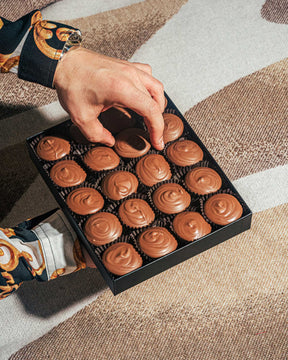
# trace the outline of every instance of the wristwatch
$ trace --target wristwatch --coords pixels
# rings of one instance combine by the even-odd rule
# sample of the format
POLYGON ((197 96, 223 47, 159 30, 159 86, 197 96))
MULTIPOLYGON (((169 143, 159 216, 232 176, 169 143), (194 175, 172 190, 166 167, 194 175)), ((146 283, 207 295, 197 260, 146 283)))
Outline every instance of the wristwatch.
POLYGON ((81 33, 78 29, 70 34, 64 46, 61 54, 59 60, 60 61, 66 53, 72 49, 75 49, 81 47, 82 37, 81 33))

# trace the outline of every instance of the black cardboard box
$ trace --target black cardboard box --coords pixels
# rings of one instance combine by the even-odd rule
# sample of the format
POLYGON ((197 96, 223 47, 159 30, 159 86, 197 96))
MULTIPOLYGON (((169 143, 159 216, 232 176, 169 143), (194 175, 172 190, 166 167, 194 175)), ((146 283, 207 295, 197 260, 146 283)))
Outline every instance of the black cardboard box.
MULTIPOLYGON (((87 216, 82 218, 78 215, 73 213, 66 205, 65 199, 68 189, 62 190, 54 184, 49 175, 50 163, 40 159, 36 151, 37 144, 41 138, 47 135, 61 136, 73 143, 69 134, 69 129, 72 123, 69 120, 28 138, 27 143, 29 152, 32 159, 49 188, 68 219, 79 238, 86 248, 97 267, 111 289, 114 295, 123 291, 192 257, 236 235, 249 229, 251 225, 252 213, 242 198, 219 166, 171 100, 166 96, 168 103, 165 112, 171 112, 179 116, 182 120, 184 124, 184 128, 183 137, 194 141, 202 148, 204 155, 204 160, 214 169, 218 172, 222 179, 222 191, 228 191, 233 193, 240 202, 243 208, 243 213, 241 218, 230 224, 223 226, 212 226, 212 232, 204 237, 190 242, 178 240, 178 247, 175 251, 157 259, 143 258, 143 266, 123 276, 116 276, 110 273, 104 266, 101 260, 101 248, 100 250, 89 242, 83 232, 82 227, 87 216)), ((85 146, 74 144, 72 156, 76 157, 81 162, 83 155, 87 150, 85 146)), ((192 196, 192 207, 201 213, 200 201, 192 196)), ((137 120, 138 126, 145 128, 142 119, 137 114, 132 113, 137 120)), ((97 172, 92 172, 88 177, 89 182, 97 181, 97 172)), ((85 171, 89 172, 84 163, 83 164, 85 171)), ((126 234, 129 238, 129 232, 126 228, 126 234)))

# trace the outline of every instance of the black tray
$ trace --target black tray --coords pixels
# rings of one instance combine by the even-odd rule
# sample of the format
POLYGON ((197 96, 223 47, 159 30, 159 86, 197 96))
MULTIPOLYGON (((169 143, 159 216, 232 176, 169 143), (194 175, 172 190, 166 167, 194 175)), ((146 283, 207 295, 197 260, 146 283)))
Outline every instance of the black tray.
MULTIPOLYGON (((115 276, 106 270, 97 252, 97 248, 88 241, 81 228, 81 219, 68 208, 61 190, 54 184, 50 178, 48 169, 51 164, 40 159, 36 152, 36 147, 40 138, 47 135, 53 135, 65 137, 71 141, 69 137, 69 128, 72 124, 70 120, 64 122, 51 128, 27 138, 27 142, 29 153, 32 159, 56 200, 77 234, 80 240, 84 245, 105 280, 115 295, 125 290, 190 258, 236 235, 249 229, 251 225, 252 214, 249 208, 227 177, 182 115, 169 97, 165 93, 168 103, 165 112, 173 112, 183 120, 186 137, 196 142, 202 149, 204 154, 204 158, 209 164, 213 168, 218 172, 222 179, 224 190, 229 189, 237 198, 240 202, 243 208, 243 213, 240 219, 225 226, 212 226, 212 232, 205 236, 192 242, 178 241, 178 248, 171 253, 157 259, 144 260, 142 267, 134 271, 122 276, 115 276)), ((145 127, 141 117, 134 113, 134 115, 140 127, 145 127)), ((77 146, 74 146, 75 156, 81 157, 81 150, 82 146, 78 145, 80 149, 77 154, 77 146)), ((97 174, 95 171, 92 178, 97 180, 97 174)), ((201 205, 195 203, 197 208, 201 205)))

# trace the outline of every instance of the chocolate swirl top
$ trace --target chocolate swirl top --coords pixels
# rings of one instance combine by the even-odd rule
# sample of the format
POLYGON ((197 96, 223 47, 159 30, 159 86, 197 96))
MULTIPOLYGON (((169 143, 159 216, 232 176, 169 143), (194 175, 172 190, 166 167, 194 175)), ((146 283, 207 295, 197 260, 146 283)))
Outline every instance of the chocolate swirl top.
POLYGON ((103 254, 102 261, 107 270, 116 275, 120 276, 128 273, 142 266, 143 260, 139 254, 131 244, 123 242, 119 242, 112 245, 107 248, 103 254))
POLYGON ((202 160, 203 158, 203 152, 199 146, 193 141, 189 140, 184 140, 182 141, 178 141, 174 143, 171 144, 167 149, 167 155, 170 160, 174 163, 179 166, 187 166, 192 165, 202 160))
POLYGON ((211 232, 211 227, 199 213, 195 212, 184 212, 176 216, 173 221, 173 227, 176 234, 181 238, 187 241, 192 241, 199 238, 203 237, 211 232))
POLYGON ((113 214, 105 212, 101 212, 93 215, 89 217, 85 224, 84 232, 88 240, 94 245, 99 246, 109 243, 117 239, 122 233, 122 226, 119 221, 117 217, 113 214))
POLYGON ((141 233, 138 239, 138 243, 141 249, 144 253, 152 258, 157 258, 165 255, 175 250, 178 244, 176 240, 170 232, 166 229, 162 227, 155 227, 148 229, 141 233))
POLYGON ((128 111, 121 107, 113 107, 101 113, 100 120, 103 126, 107 129, 112 133, 114 134, 128 128, 132 128, 135 124, 135 120, 128 111))
POLYGON ((54 183, 62 187, 70 187, 78 185, 82 183, 86 178, 86 174, 82 168, 73 160, 64 160, 55 164, 52 168, 50 172, 50 176, 54 183))
POLYGON ((74 191, 70 192, 66 200, 67 206, 74 212, 80 215, 85 215, 95 213, 103 208, 104 204, 104 200, 100 193, 96 190, 92 188, 85 187, 81 187, 73 190, 74 191))
POLYGON ((47 161, 52 161, 57 160, 69 154, 70 150, 70 146, 69 142, 61 138, 52 136, 47 136, 42 138, 39 142, 37 146, 37 153, 39 157, 47 161))
POLYGON ((224 194, 217 194, 212 196, 205 202, 204 207, 204 212, 208 219, 214 223, 220 225, 225 225, 230 223, 238 219, 242 216, 243 210, 242 206, 236 198, 232 195, 223 193, 224 194))
POLYGON ((128 199, 121 204, 119 208, 119 215, 123 223, 129 227, 134 228, 140 228, 148 225, 154 220, 155 216, 154 212, 145 200, 139 199, 128 199))
POLYGON ((175 140, 181 136, 183 132, 184 128, 184 125, 181 119, 176 115, 169 113, 165 113, 163 114, 164 124, 164 131, 163 135, 164 143, 166 143, 175 140))
POLYGON ((98 146, 100 147, 95 147, 89 150, 85 155, 83 160, 87 166, 91 168, 92 170, 99 171, 112 169, 116 168, 119 164, 120 163, 120 159, 118 155, 113 151, 113 149, 103 146, 98 146))
POLYGON ((162 185, 157 188, 153 194, 153 201, 156 207, 162 212, 168 214, 172 214, 181 212, 187 208, 190 204, 191 198, 188 192, 184 188, 179 185, 175 183, 167 183, 162 185))
POLYGON ((136 172, 142 183, 148 186, 152 186, 157 183, 166 180, 170 179, 172 175, 170 170, 170 166, 163 156, 158 154, 151 154, 145 156, 139 160, 136 166, 136 172))
POLYGON ((137 191, 138 181, 135 175, 130 172, 126 171, 117 171, 111 173, 106 176, 102 182, 102 190, 104 194, 109 198, 113 200, 119 200, 126 197, 131 194, 137 191))
POLYGON ((193 169, 188 172, 185 178, 185 182, 188 188, 196 194, 203 195, 215 192, 221 188, 222 182, 221 178, 218 173, 214 170, 210 168, 206 167, 198 167, 193 169))
POLYGON ((147 140, 148 136, 147 132, 141 129, 137 128, 131 128, 123 131, 118 134, 115 139, 115 143, 114 148, 117 153, 121 156, 125 158, 136 158, 146 154, 149 150, 151 146, 147 140))

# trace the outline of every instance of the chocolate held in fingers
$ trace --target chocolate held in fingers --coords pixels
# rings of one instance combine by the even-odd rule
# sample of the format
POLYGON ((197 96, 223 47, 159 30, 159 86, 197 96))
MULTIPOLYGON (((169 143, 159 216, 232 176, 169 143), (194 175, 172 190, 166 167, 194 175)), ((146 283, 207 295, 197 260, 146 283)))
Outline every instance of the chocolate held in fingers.
POLYGON ((145 155, 149 150, 151 146, 147 139, 149 138, 149 134, 142 129, 136 128, 131 128, 121 132, 116 136, 114 148, 117 153, 121 156, 125 158, 136 158, 145 155))

